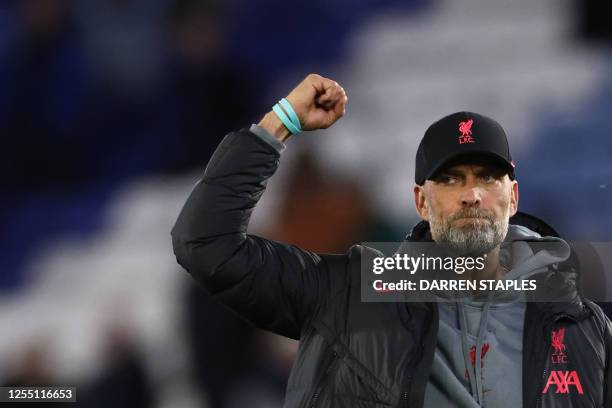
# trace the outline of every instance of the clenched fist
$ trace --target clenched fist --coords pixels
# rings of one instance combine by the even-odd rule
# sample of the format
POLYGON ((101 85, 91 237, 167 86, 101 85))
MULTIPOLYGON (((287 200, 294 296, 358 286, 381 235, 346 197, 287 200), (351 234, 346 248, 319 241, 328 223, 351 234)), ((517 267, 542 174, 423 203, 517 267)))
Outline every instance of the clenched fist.
MULTIPOLYGON (((347 101, 347 96, 343 88, 334 81, 316 74, 310 74, 294 89, 290 92, 286 99, 290 102, 300 121, 302 130, 315 130, 328 128, 344 115, 347 101)), ((278 139, 284 142, 291 134, 271 110, 262 120, 259 124, 278 139)))

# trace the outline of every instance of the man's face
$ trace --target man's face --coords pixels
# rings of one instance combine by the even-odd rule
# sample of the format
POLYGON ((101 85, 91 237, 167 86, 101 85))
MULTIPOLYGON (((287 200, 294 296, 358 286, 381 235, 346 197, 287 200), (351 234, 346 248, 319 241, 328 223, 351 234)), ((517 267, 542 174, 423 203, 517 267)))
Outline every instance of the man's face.
POLYGON ((432 237, 434 241, 459 255, 481 255, 489 252, 499 245, 507 234, 509 218, 516 213, 518 201, 518 183, 511 180, 505 172, 496 166, 484 164, 456 164, 445 168, 421 186, 414 187, 416 209, 422 218, 429 221, 432 237))

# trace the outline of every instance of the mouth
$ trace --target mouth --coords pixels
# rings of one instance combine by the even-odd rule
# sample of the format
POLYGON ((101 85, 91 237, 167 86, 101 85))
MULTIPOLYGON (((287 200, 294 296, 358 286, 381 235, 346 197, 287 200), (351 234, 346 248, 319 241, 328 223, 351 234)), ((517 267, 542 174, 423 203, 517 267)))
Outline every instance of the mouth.
POLYGON ((489 220, 485 218, 479 217, 462 217, 454 220, 455 223, 464 224, 474 224, 489 223, 489 220))

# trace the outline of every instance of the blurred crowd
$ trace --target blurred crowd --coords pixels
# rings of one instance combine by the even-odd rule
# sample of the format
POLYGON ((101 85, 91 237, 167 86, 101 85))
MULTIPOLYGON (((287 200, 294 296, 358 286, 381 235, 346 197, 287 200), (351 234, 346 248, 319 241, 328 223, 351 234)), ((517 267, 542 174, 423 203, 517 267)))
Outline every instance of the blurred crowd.
MULTIPOLYGON (((299 343, 261 332, 213 300, 173 263, 169 234, 174 217, 219 141, 228 131, 253 124, 296 81, 311 71, 334 74, 357 102, 345 128, 329 131, 332 137, 323 142, 296 139, 254 220, 254 230, 268 237, 320 252, 343 252, 357 241, 399 241, 417 218, 410 208, 412 154, 425 123, 447 113, 434 104, 453 104, 473 83, 445 76, 432 83, 433 60, 445 67, 453 33, 434 24, 436 16, 449 16, 456 28, 467 29, 471 10, 486 10, 481 21, 508 20, 510 8, 503 2, 471 0, 459 11, 443 1, 316 0, 288 5, 277 0, 11 0, 0 4, 0 175, 3 193, 0 205, 0 332, 0 382, 4 385, 77 385, 79 406, 148 407, 175 406, 224 408, 281 407, 287 377, 299 343), (411 145, 401 149, 380 136, 404 134, 411 145), (53 313, 74 320, 65 326, 48 317, 53 313), (400 111, 413 108, 414 122, 400 111), (401 92, 400 101, 383 96, 401 92), (382 126, 368 115, 387 119, 382 126), (434 93, 443 83, 446 95, 434 93), (420 90, 437 95, 427 100, 420 90)), ((476 80, 488 90, 473 104, 510 113, 505 124, 517 127, 530 137, 515 139, 519 158, 518 176, 526 178, 525 209, 545 219, 566 235, 604 240, 612 236, 611 155, 612 64, 607 46, 611 35, 606 6, 592 1, 563 4, 564 34, 560 41, 573 51, 541 62, 567 63, 567 71, 555 71, 545 93, 530 96, 540 102, 526 127, 519 105, 499 104, 484 73, 476 80), (567 95, 554 89, 569 77, 584 79, 585 86, 565 89, 582 107, 571 109, 559 102, 567 95), (587 52, 597 71, 585 73, 570 60, 587 52), (557 157, 569 157, 570 166, 559 166, 557 157), (566 218, 568 207, 576 210, 573 220, 566 218)), ((557 1, 538 6, 522 5, 540 31, 556 15, 557 1)), ((456 61, 458 71, 477 72, 484 62, 471 55, 456 61)), ((494 78, 510 100, 518 91, 516 85, 494 78)), ((514 45, 505 28, 514 24, 498 25, 500 38, 514 45)), ((470 25, 469 36, 493 29, 484 23, 479 31, 470 25)), ((530 27, 525 19, 519 31, 530 27)))
MULTIPOLYGON (((217 4, 211 1, 101 1, 28 0, 14 2, 14 8, 2 11, 0 63, 0 129, 4 142, 1 178, 9 200, 3 200, 0 210, 8 225, 3 223, 3 257, 8 257, 9 267, 18 267, 36 241, 71 228, 85 234, 98 226, 94 214, 101 208, 117 186, 129 178, 154 173, 176 172, 203 165, 224 133, 238 123, 248 123, 257 93, 248 71, 239 69, 224 56, 222 25, 217 4)), ((19 284, 20 276, 7 272, 1 279, 5 285, 19 284)))

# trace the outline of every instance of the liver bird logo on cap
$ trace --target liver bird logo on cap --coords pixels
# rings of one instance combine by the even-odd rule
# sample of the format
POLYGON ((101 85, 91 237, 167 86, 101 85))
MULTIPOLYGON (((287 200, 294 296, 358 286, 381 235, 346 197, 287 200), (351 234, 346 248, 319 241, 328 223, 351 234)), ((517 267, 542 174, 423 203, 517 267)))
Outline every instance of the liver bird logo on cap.
POLYGON ((463 121, 459 123, 459 130, 461 134, 458 139, 458 143, 460 144, 469 143, 475 143, 475 141, 473 137, 472 138, 472 133, 471 128, 473 124, 473 119, 468 119, 467 121, 463 121))

